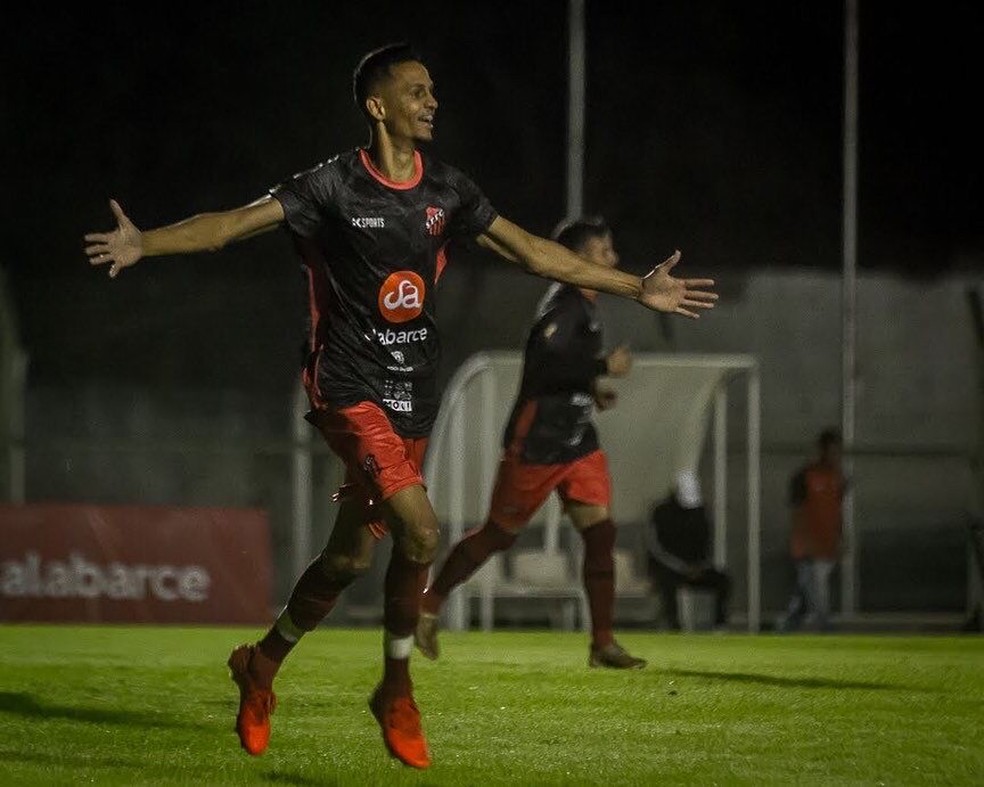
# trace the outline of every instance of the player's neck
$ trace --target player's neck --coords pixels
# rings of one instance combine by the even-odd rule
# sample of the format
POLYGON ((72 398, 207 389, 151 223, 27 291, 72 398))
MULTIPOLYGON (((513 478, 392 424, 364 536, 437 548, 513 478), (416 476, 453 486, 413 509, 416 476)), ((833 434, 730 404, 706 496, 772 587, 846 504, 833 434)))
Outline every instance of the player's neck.
POLYGON ((417 176, 417 166, 416 147, 412 140, 402 140, 398 142, 387 136, 379 135, 374 135, 366 149, 374 167, 388 180, 398 183, 409 181, 417 176))

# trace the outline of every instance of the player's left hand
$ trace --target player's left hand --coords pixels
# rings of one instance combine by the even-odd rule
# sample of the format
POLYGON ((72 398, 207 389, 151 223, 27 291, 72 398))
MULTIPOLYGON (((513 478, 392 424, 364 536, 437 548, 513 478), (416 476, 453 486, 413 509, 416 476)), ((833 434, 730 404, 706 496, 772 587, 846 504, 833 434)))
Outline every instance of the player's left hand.
POLYGON ((718 298, 717 293, 711 291, 715 283, 713 279, 676 279, 669 273, 680 260, 681 252, 677 250, 671 256, 643 277, 643 290, 638 299, 644 305, 653 310, 677 314, 696 319, 701 315, 693 309, 712 309, 718 298))
POLYGON ((596 406, 600 412, 614 407, 617 401, 617 392, 613 389, 602 386, 596 386, 593 392, 593 396, 596 406))

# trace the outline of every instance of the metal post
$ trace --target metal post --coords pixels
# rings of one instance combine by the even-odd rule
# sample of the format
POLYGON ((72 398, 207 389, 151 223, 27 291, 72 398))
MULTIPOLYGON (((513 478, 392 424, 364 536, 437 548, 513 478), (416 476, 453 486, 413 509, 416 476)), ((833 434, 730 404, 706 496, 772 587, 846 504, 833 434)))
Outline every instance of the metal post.
POLYGON ((311 425, 303 418, 309 405, 303 385, 297 384, 293 404, 292 496, 292 564, 295 578, 302 574, 311 558, 310 550, 312 515, 312 480, 311 425))
MULTIPOLYGON (((450 543, 457 543, 462 537, 464 530, 463 468, 465 449, 465 435, 463 405, 461 400, 453 402, 448 436, 450 459, 448 469, 448 514, 450 543)), ((452 630, 464 630, 467 626, 467 615, 465 594, 461 592, 452 593, 448 601, 448 627, 452 630)))
POLYGON ((714 527, 713 561, 718 568, 726 567, 727 559, 727 407, 728 397, 725 385, 721 383, 715 393, 714 406, 714 503, 713 511, 714 527))
POLYGON ((749 370, 748 383, 748 431, 747 435, 748 453, 748 609, 748 631, 755 634, 760 630, 761 614, 761 538, 760 507, 760 434, 761 424, 760 401, 760 377, 758 365, 749 370))
POLYGON ((573 218, 580 215, 583 209, 583 188, 585 93, 586 62, 585 39, 585 0, 570 0, 569 5, 568 30, 569 40, 569 74, 567 191, 566 208, 568 217, 573 218))
MULTIPOLYGON (((857 204, 858 80, 859 65, 858 52, 858 0, 845 0, 845 53, 843 183, 843 305, 842 345, 842 437, 844 449, 844 473, 851 479, 854 469, 856 370, 856 274, 857 252, 857 204)), ((854 483, 849 486, 843 505, 843 529, 846 547, 841 568, 842 596, 841 600, 842 616, 849 619, 857 613, 858 581, 857 573, 859 542, 854 517, 854 483)))

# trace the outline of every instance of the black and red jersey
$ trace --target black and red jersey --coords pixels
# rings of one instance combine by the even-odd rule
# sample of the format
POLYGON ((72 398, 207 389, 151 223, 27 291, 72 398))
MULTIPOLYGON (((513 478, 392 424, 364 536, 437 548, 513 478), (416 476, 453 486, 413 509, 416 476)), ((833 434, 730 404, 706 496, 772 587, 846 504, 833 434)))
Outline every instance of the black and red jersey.
POLYGON ((517 441, 522 460, 531 464, 562 464, 574 461, 598 449, 598 437, 592 421, 594 381, 608 370, 603 353, 603 331, 594 302, 574 286, 557 283, 551 286, 540 303, 525 346, 523 372, 520 390, 504 433, 504 446, 508 448, 517 441))
POLYGON ((269 193, 280 202, 308 278, 311 331, 304 376, 315 403, 344 408, 365 400, 377 403, 387 412, 397 433, 408 438, 429 434, 439 406, 436 376, 440 347, 436 323, 434 288, 445 264, 448 244, 453 240, 472 240, 487 229, 498 214, 466 174, 416 152, 416 176, 409 182, 393 183, 375 168, 365 150, 357 148, 341 154, 274 187, 269 193))

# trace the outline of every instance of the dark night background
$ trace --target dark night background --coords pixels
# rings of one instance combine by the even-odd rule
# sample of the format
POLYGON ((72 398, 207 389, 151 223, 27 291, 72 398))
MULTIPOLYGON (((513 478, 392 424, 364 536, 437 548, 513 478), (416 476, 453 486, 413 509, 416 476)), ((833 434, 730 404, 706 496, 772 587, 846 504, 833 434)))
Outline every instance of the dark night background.
MULTIPOLYGON (((107 199, 116 196, 140 228, 169 223, 197 212, 243 205, 283 178, 367 138, 350 98, 350 71, 363 52, 393 39, 410 39, 425 53, 441 102, 432 152, 470 173, 502 213, 537 233, 546 234, 565 211, 566 3, 551 0, 537 3, 221 3, 136 6, 117 3, 54 12, 47 4, 20 8, 16 23, 5 25, 2 136, 6 230, 3 264, 9 271, 33 382, 51 386, 86 377, 264 385, 292 377, 301 322, 299 277, 287 239, 274 233, 212 255, 152 260, 110 283, 103 271, 90 269, 82 252, 82 234, 112 227, 107 199)), ((715 274, 725 297, 751 269, 841 267, 841 232, 844 9, 840 3, 588 3, 587 7, 587 113, 585 208, 605 213, 617 229, 625 267, 640 270, 680 247, 690 274, 715 274)), ((911 5, 860 2, 859 270, 889 269, 911 278, 982 267, 979 44, 983 30, 976 2, 911 5)), ((459 260, 479 288, 493 258, 463 254, 459 260)))
MULTIPOLYGON (((290 453, 305 304, 299 267, 287 236, 276 232, 209 254, 149 259, 112 281, 83 254, 83 234, 112 229, 111 196, 142 229, 249 202, 285 178, 368 138, 351 98, 351 70, 365 51, 394 40, 411 40, 425 56, 441 102, 431 152, 471 174, 501 213, 536 233, 548 234, 566 210, 567 4, 558 0, 490 3, 260 2, 138 5, 110 2, 83 9, 21 4, 0 26, 4 244, 0 259, 28 361, 25 397, 26 499, 105 503, 259 506, 270 511, 280 593, 293 577, 290 453)), ((785 592, 785 476, 810 448, 812 430, 840 418, 844 72, 843 3, 588 2, 584 208, 608 216, 625 268, 641 273, 679 247, 682 275, 713 275, 722 298, 711 319, 681 322, 607 301, 608 341, 631 339, 634 351, 755 353, 763 368, 763 485, 764 603, 781 606, 785 592)), ((977 2, 945 2, 920 6, 859 1, 860 78, 858 188, 858 428, 856 448, 862 609, 959 609, 965 602, 965 518, 979 488, 973 456, 982 411, 965 295, 984 275, 979 49, 984 33, 977 2)), ((442 384, 478 349, 518 349, 544 283, 481 251, 460 250, 438 288, 444 358, 442 384)), ((313 544, 326 536, 332 517, 326 495, 315 495, 313 544)), ((745 552, 741 532, 733 527, 728 546, 732 561, 745 552)), ((332 466, 322 462, 312 474, 331 491, 332 466)))

